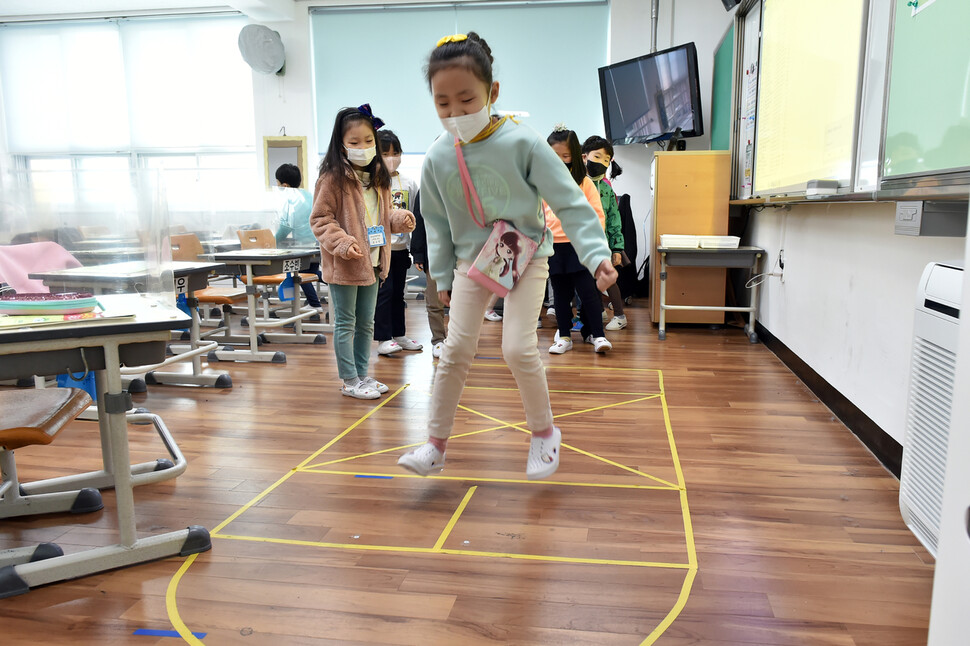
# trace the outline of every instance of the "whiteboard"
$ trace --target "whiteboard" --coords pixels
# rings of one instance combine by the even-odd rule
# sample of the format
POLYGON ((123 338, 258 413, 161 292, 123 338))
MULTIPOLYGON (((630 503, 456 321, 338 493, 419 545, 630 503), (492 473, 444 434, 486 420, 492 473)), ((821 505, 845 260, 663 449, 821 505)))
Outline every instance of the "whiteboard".
POLYGON ((807 182, 814 179, 835 179, 843 186, 851 186, 864 36, 866 0, 763 0, 761 16, 761 43, 758 70, 757 115, 754 145, 753 195, 760 196, 803 191, 807 182))

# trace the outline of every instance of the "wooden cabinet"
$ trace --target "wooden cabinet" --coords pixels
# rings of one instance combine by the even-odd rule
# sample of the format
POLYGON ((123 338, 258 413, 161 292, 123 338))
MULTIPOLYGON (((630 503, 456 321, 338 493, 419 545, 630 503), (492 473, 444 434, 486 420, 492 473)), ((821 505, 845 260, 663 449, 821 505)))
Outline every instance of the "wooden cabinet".
MULTIPOLYGON (((727 235, 730 185, 730 153, 726 151, 663 151, 655 153, 654 168, 652 235, 650 239, 651 307, 651 321, 659 322, 659 258, 656 252, 662 234, 727 235)), ((667 304, 724 306, 726 296, 726 268, 713 268, 676 267, 668 270, 667 285, 667 304)), ((724 312, 684 311, 668 310, 666 320, 670 323, 724 323, 724 312)))

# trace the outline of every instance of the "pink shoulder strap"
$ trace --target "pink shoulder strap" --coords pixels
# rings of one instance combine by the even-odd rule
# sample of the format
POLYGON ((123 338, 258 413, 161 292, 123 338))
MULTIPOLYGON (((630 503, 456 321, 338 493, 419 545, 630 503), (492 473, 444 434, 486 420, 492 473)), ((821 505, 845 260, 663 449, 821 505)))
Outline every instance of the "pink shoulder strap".
POLYGON ((474 222, 481 228, 485 228, 485 221, 484 210, 476 191, 463 156, 461 145, 459 140, 456 136, 455 141, 455 145, 458 168, 467 206, 474 222), (477 215, 473 205, 473 201, 478 210, 477 215))

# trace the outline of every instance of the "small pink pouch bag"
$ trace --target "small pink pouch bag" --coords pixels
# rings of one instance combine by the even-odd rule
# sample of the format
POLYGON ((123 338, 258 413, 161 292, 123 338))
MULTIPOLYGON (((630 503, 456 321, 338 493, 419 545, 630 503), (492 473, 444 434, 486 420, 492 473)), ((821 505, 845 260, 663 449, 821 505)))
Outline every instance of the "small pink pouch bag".
MULTIPOLYGON (((499 296, 504 298, 517 282, 522 272, 527 267, 538 247, 537 243, 517 230, 509 221, 497 220, 492 223, 492 230, 483 248, 468 271, 468 277, 499 296)), ((458 167, 467 205, 473 220, 480 228, 485 228, 485 217, 482 205, 469 174, 458 139, 456 137, 455 144, 458 167)))

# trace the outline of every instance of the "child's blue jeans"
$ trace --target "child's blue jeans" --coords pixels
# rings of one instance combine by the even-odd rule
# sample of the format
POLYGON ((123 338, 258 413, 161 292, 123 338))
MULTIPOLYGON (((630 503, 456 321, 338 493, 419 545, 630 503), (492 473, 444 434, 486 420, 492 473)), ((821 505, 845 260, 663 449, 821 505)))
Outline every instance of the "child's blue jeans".
POLYGON ((379 281, 375 280, 370 286, 359 286, 328 284, 334 310, 334 352, 337 362, 338 374, 341 379, 363 378, 367 376, 374 331, 374 316, 379 285, 379 281))

